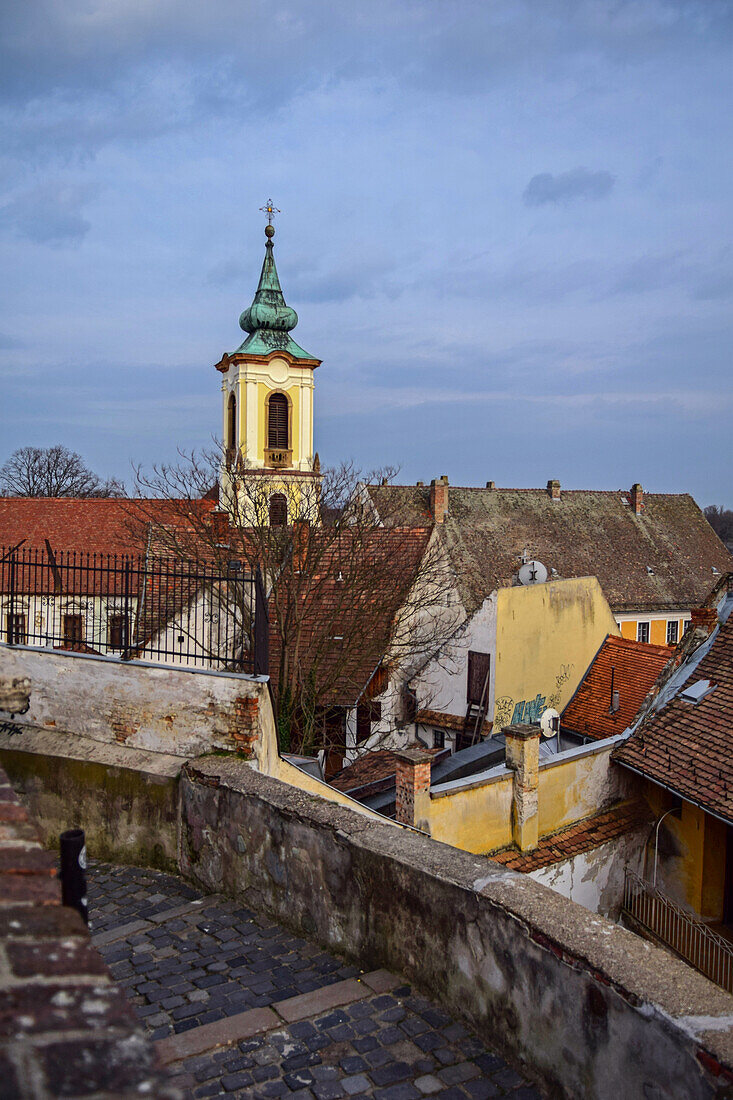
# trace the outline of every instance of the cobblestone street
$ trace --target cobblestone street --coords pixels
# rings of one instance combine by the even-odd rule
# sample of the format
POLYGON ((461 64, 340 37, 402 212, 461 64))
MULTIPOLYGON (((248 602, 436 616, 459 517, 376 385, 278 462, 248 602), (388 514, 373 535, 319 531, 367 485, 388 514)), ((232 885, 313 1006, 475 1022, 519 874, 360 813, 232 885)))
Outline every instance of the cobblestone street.
POLYGON ((158 872, 96 864, 89 871, 90 920, 93 939, 168 1062, 192 1098, 225 1097, 335 1100, 342 1097, 373 1097, 379 1100, 418 1100, 426 1096, 479 1100, 508 1095, 517 1100, 539 1100, 540 1094, 459 1023, 382 970, 367 975, 227 898, 204 896, 178 878, 158 872))

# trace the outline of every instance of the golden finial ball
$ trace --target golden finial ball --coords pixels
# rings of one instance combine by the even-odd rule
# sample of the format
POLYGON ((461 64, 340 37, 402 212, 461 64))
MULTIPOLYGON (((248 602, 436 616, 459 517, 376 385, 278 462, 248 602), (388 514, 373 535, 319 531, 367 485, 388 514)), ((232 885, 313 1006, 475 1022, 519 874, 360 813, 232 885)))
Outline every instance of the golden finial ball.
POLYGON ((275 227, 269 223, 265 228, 265 233, 268 238, 272 238, 275 233, 275 227))

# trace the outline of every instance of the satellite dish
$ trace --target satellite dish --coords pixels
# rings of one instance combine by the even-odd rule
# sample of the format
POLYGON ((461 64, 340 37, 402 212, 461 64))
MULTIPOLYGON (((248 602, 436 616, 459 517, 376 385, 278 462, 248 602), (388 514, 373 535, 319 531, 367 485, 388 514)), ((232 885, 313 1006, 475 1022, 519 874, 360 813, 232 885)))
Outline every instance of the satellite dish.
POLYGON ((548 573, 547 569, 540 561, 530 560, 522 565, 519 570, 518 577, 520 584, 525 585, 530 585, 543 583, 547 581, 548 573))
POLYGON ((546 738, 550 738, 555 736, 559 733, 560 716, 558 711, 553 708, 546 708, 540 717, 540 724, 542 735, 546 738))

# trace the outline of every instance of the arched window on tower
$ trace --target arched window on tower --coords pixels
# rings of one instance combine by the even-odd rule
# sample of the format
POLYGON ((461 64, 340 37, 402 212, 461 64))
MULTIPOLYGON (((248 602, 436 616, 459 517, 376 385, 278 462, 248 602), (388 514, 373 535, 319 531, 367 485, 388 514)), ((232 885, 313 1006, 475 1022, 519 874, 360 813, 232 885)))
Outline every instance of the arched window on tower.
POLYGON ((227 464, 231 466, 234 462, 237 444, 236 403, 236 398, 233 393, 229 395, 227 410, 227 438, 226 442, 227 456, 227 464))
POLYGON ((276 392, 271 394, 269 398, 268 415, 268 448, 287 450, 289 445, 288 434, 288 399, 283 393, 276 392))
POLYGON ((275 493, 270 497, 269 504, 269 522, 271 527, 283 527, 287 525, 287 501, 284 493, 275 493))

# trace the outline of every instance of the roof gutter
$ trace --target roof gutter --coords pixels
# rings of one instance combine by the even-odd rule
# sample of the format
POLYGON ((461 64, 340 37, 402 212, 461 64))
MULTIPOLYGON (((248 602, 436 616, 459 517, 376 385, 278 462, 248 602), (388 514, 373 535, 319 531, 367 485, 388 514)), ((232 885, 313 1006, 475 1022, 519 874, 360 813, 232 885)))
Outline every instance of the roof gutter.
POLYGON ((657 786, 698 807, 706 813, 727 825, 733 825, 733 819, 724 817, 710 809, 700 801, 690 797, 673 787, 651 777, 645 773, 629 764, 624 761, 618 760, 616 763, 642 777, 657 786))

